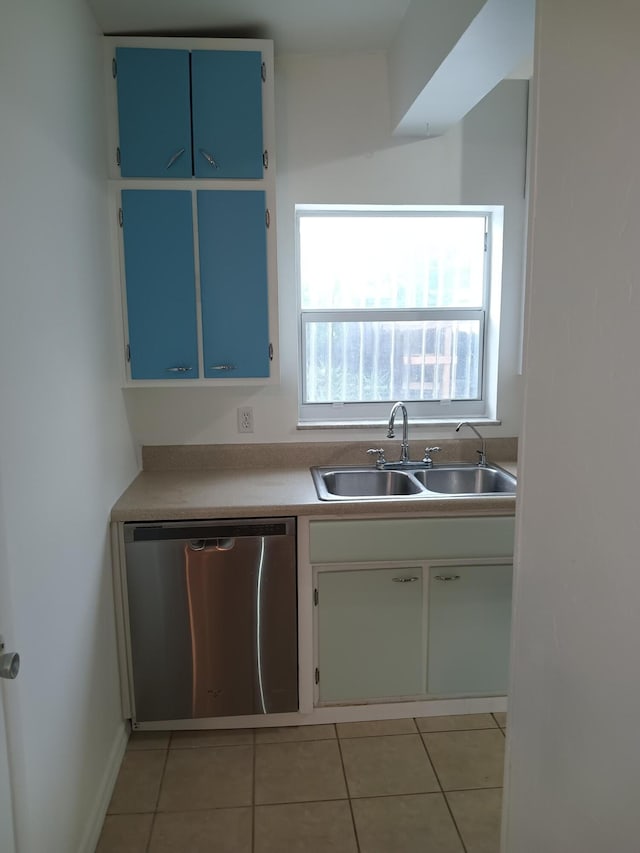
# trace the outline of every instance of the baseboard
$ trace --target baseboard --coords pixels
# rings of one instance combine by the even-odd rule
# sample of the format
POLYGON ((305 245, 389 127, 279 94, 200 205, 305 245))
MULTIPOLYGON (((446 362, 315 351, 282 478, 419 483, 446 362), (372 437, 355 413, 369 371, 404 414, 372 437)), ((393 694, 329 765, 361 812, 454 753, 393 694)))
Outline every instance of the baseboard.
POLYGON ((114 740, 94 805, 88 817, 82 840, 77 849, 79 853, 94 853, 98 842, 107 810, 126 748, 129 734, 127 723, 123 722, 114 740))

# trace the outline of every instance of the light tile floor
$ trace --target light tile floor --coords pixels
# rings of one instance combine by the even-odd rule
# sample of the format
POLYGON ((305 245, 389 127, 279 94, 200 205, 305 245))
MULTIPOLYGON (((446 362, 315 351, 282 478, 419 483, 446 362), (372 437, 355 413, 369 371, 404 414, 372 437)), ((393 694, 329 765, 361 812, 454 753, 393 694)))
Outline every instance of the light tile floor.
POLYGON ((473 714, 467 715, 269 729, 133 734, 122 764, 96 853, 343 853, 498 853, 506 714, 473 714))

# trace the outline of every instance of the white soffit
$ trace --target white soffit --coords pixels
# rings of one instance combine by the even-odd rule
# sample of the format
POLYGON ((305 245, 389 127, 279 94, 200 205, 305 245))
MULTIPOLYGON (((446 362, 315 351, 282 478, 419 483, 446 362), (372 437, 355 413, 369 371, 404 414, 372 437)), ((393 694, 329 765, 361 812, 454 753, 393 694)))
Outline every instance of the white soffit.
MULTIPOLYGON (((429 27, 418 36, 415 31, 416 20, 425 6, 424 0, 413 0, 389 57, 390 83, 394 121, 394 135, 427 137, 441 135, 458 122, 502 80, 510 75, 533 51, 534 34, 535 0, 487 0, 466 26, 458 6, 458 24, 462 25, 453 44, 450 19, 441 14, 428 16, 429 27), (422 88, 416 96, 415 70, 420 64, 425 71, 428 58, 442 52, 443 38, 445 46, 452 45, 446 56, 432 73, 421 81, 422 88), (400 54, 406 50, 416 51, 416 58, 400 54), (402 31, 408 27, 415 30, 409 35, 402 31), (414 70, 413 79, 406 73, 409 68, 414 70), (410 86, 413 90, 407 102, 407 90, 410 86), (407 109, 402 104, 410 103, 407 109)), ((433 6, 439 6, 442 13, 448 5, 436 0, 430 0, 433 6)), ((466 0, 468 13, 473 11, 473 0, 466 0)))

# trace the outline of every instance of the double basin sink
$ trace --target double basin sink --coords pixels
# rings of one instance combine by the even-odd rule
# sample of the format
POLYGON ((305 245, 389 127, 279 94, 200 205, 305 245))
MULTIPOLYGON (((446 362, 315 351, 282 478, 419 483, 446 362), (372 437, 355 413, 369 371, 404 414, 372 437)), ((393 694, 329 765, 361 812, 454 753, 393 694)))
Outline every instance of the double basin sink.
POLYGON ((418 465, 414 466, 409 465, 401 470, 389 470, 366 467, 312 467, 311 472, 319 498, 326 501, 381 499, 407 499, 451 495, 472 497, 484 495, 505 496, 515 495, 516 489, 516 478, 505 470, 493 465, 482 466, 466 463, 437 464, 430 467, 418 465))

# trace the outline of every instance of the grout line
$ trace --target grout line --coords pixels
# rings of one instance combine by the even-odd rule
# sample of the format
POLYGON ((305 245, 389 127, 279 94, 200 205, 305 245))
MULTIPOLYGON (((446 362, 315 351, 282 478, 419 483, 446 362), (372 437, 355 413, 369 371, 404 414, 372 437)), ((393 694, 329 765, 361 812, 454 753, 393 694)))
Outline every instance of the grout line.
POLYGON ((325 803, 329 802, 340 803, 344 803, 348 801, 349 797, 338 798, 334 797, 324 798, 320 799, 316 798, 308 800, 290 800, 256 804, 261 808, 265 808, 278 807, 286 805, 307 805, 311 803, 325 803))
POLYGON ((433 770, 435 777, 440 788, 440 793, 444 800, 447 809, 449 813, 463 849, 464 853, 468 853, 466 846, 452 810, 447 798, 437 771, 435 765, 430 756, 426 742, 421 732, 420 739, 427 758, 433 770))
POLYGON ((449 789, 442 792, 446 795, 450 794, 454 794, 468 792, 472 792, 494 790, 503 790, 503 786, 489 786, 491 787, 473 788, 463 788, 449 789))
POLYGON ((360 853, 360 844, 353 808, 353 804, 345 767, 341 741, 338 735, 337 725, 333 724, 334 726, 341 764, 345 786, 347 794, 347 800, 351 817, 357 852, 360 853))
MULTIPOLYGON (((133 814, 160 814, 164 815, 175 814, 197 814, 202 812, 221 811, 244 809, 251 809, 251 802, 239 805, 222 805, 214 806, 210 805, 196 808, 169 808, 162 811, 152 812, 124 812, 116 813, 120 816, 124 815, 127 816, 133 814)), ((284 803, 276 803, 273 805, 280 805, 284 803)))
POLYGON ((157 812, 153 812, 147 842, 144 849, 144 853, 149 853, 152 838, 156 820, 157 812))
POLYGON ((167 765, 169 754, 169 746, 171 739, 171 735, 165 751, 165 758, 160 778, 160 782, 156 799, 155 808, 152 815, 152 819, 146 846, 145 847, 145 853, 149 852, 157 815, 161 792, 167 765))
POLYGON ((157 812, 158 810, 160 798, 161 793, 167 766, 169 754, 169 749, 167 748, 165 752, 165 758, 162 770, 160 777, 160 782, 156 799, 156 803, 155 807, 154 812, 157 812))

